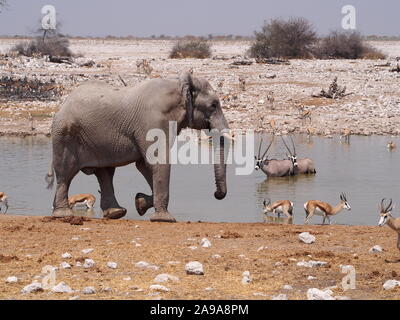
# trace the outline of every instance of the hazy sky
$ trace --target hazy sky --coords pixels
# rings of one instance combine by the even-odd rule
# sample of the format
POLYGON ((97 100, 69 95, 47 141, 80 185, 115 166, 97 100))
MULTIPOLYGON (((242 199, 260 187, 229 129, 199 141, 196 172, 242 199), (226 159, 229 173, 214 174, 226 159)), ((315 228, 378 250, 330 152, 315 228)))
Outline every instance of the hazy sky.
POLYGON ((300 16, 306 18, 312 22, 319 34, 324 34, 331 30, 340 29, 342 16, 341 9, 344 5, 351 4, 356 8, 357 18, 357 30, 364 34, 391 35, 400 35, 400 0, 392 0, 369 1, 363 0, 248 0, 145 0, 141 1, 115 0, 110 1, 104 0, 8 0, 8 9, 0 14, 0 35, 29 35, 42 18, 41 11, 42 6, 49 4, 54 5, 62 25, 62 32, 69 35, 90 36, 103 36, 110 35, 121 36, 132 35, 137 36, 164 35, 179 36, 190 34, 197 35, 220 34, 252 35, 254 30, 259 29, 265 19, 280 17, 300 16))

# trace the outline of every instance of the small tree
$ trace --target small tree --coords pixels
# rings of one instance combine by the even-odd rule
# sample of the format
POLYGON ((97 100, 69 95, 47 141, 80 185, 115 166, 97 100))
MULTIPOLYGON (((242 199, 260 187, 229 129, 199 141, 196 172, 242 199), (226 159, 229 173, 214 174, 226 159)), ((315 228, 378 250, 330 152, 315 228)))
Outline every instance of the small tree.
POLYGON ((319 44, 315 50, 315 55, 320 58, 329 59, 336 59, 340 58, 345 59, 358 59, 362 58, 381 59, 385 58, 385 55, 378 50, 372 47, 365 43, 362 36, 358 32, 354 32, 332 31, 329 35, 320 40, 319 44))
POLYGON ((280 19, 272 19, 269 23, 265 22, 260 32, 255 32, 256 39, 249 51, 251 57, 258 58, 283 57, 288 58, 302 58, 307 57, 310 53, 312 45, 314 44, 317 38, 313 27, 305 18, 291 18, 287 21, 280 19))

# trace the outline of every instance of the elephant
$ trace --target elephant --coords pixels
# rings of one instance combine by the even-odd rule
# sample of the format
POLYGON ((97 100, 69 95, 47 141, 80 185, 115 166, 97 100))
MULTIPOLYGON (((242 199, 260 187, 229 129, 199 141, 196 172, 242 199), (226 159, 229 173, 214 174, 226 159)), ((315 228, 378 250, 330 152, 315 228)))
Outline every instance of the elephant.
MULTIPOLYGON (((134 87, 115 88, 100 81, 89 81, 79 86, 71 92, 53 119, 51 132, 52 140, 52 165, 46 179, 50 187, 54 181, 54 172, 56 180, 56 190, 54 198, 52 216, 57 217, 69 216, 73 214, 68 204, 68 192, 72 179, 81 171, 88 175, 94 174, 100 186, 101 199, 100 204, 104 218, 119 219, 126 215, 127 210, 119 205, 114 194, 113 178, 116 168, 134 163, 151 188, 152 195, 138 193, 135 198, 135 207, 141 217, 153 206, 155 211, 150 217, 151 222, 177 222, 172 214, 168 212, 170 175, 170 162, 153 164, 148 161, 146 151, 152 142, 146 140, 146 133, 152 129, 160 129, 165 133, 167 142, 167 152, 171 147, 176 137, 183 128, 218 130, 222 132, 229 129, 228 123, 224 116, 218 96, 207 80, 195 77, 189 72, 184 72, 175 78, 149 79, 134 87), (168 129, 170 121, 175 121, 177 129, 175 134, 170 134, 168 129)), ((226 175, 226 164, 224 160, 214 164, 216 190, 213 196, 220 201, 227 195, 226 175)), ((214 150, 215 155, 223 159, 225 138, 221 136, 214 150)), ((169 151, 166 156, 169 160, 169 151)))

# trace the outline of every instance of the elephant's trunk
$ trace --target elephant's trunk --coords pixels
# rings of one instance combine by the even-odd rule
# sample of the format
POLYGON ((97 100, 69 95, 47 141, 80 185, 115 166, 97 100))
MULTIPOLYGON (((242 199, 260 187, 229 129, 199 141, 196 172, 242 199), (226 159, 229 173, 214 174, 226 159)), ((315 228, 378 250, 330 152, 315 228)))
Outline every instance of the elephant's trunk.
MULTIPOLYGON (((211 123, 211 129, 217 129, 221 135, 219 137, 216 142, 217 142, 214 150, 214 157, 215 161, 214 168, 216 188, 214 195, 216 199, 220 200, 224 199, 227 193, 226 176, 225 150, 225 140, 222 134, 228 130, 229 130, 228 123, 223 115, 221 110, 219 116, 218 113, 211 123)), ((229 148, 229 141, 226 142, 229 148)))

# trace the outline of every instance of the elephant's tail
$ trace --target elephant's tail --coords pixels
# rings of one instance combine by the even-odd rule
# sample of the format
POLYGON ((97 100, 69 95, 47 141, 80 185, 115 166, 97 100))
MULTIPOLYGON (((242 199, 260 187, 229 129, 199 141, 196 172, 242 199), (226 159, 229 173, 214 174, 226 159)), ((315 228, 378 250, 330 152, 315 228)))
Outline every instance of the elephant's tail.
POLYGON ((45 177, 45 180, 47 184, 47 189, 51 189, 53 188, 55 176, 54 175, 54 170, 53 161, 50 166, 49 170, 45 177))

